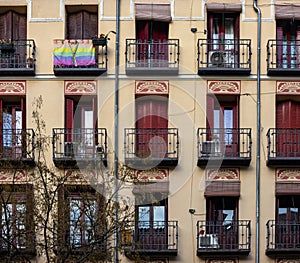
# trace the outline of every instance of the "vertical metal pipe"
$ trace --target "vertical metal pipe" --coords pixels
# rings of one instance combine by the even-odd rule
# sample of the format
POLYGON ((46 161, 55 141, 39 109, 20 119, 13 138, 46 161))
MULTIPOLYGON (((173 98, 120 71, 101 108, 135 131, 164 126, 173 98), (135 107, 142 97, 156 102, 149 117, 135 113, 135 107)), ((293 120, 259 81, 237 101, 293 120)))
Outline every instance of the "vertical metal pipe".
POLYGON ((115 225, 114 230, 114 263, 119 263, 119 253, 118 248, 119 244, 118 239, 119 241, 118 230, 119 232, 118 225, 119 227, 118 220, 119 220, 118 213, 119 213, 118 208, 119 197, 118 196, 118 191, 119 187, 118 182, 118 149, 119 145, 118 136, 119 136, 118 131, 119 121, 118 117, 119 113, 119 46, 120 12, 120 0, 116 0, 116 34, 115 57, 115 92, 114 115, 114 192, 115 196, 114 200, 115 202, 114 221, 115 225))
POLYGON ((261 59, 261 11, 259 7, 257 5, 257 0, 254 0, 253 5, 254 9, 256 12, 258 16, 257 31, 257 142, 256 165, 256 236, 255 263, 259 263, 259 259, 260 239, 259 241, 260 235, 260 140, 261 120, 261 114, 260 109, 261 111, 260 90, 261 78, 260 74, 261 68, 260 69, 261 59))

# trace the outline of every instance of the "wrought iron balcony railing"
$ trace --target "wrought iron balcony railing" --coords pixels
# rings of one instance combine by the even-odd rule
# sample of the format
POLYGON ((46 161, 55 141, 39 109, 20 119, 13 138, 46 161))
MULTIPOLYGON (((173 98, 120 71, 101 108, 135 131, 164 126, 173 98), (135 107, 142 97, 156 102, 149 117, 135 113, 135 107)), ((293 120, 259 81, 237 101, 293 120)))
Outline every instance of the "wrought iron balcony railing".
POLYGON ((300 40, 289 40, 291 41, 285 40, 274 39, 268 40, 267 47, 267 74, 271 76, 274 75, 288 76, 289 75, 300 74, 300 40))
POLYGON ((53 59, 53 68, 55 76, 99 76, 107 71, 107 45, 100 45, 94 46, 92 40, 93 39, 79 39, 75 40, 61 39, 54 40, 53 59))
POLYGON ((220 128, 216 129, 202 128, 198 128, 198 166, 202 167, 208 165, 221 164, 224 166, 249 166, 251 161, 252 138, 251 137, 251 128, 233 128, 229 129, 220 128))
POLYGON ((1 134, 0 137, 1 142, 0 147, 0 163, 13 164, 18 165, 21 163, 32 166, 35 163, 34 158, 34 141, 35 135, 33 129, 0 129, 1 134))
POLYGON ((35 76, 36 60, 36 50, 35 41, 30 39, 25 40, 20 40, 0 41, 0 76, 35 76))
POLYGON ((201 257, 203 256, 205 257, 209 255, 249 255, 251 248, 251 229, 249 220, 227 220, 222 221, 197 221, 197 255, 201 257))
POLYGON ((152 166, 176 166, 178 163, 178 147, 179 149, 178 128, 125 128, 124 142, 125 152, 125 163, 136 167, 141 166, 140 169, 144 168, 148 164, 152 166))
POLYGON ((176 256, 178 252, 178 221, 140 221, 138 222, 129 222, 128 230, 121 234, 121 244, 125 251, 126 256, 130 258, 139 257, 142 255, 162 256, 163 255, 176 256))
POLYGON ((296 254, 300 255, 300 221, 283 221, 269 220, 266 225, 267 227, 267 236, 266 255, 279 255, 292 254, 296 254))
POLYGON ((103 161, 106 166, 107 159, 107 132, 105 128, 53 128, 53 160, 56 166, 73 166, 80 161, 84 162, 89 163, 89 161, 103 161))
POLYGON ((179 39, 153 40, 149 41, 144 39, 126 39, 126 74, 129 75, 178 75, 179 67, 179 39))
POLYGON ((250 75, 251 69, 251 40, 249 39, 198 39, 198 74, 201 75, 250 75))
POLYGON ((267 145, 268 150, 268 154, 267 165, 275 167, 276 166, 300 166, 300 128, 270 128, 267 133, 268 147, 267 145))

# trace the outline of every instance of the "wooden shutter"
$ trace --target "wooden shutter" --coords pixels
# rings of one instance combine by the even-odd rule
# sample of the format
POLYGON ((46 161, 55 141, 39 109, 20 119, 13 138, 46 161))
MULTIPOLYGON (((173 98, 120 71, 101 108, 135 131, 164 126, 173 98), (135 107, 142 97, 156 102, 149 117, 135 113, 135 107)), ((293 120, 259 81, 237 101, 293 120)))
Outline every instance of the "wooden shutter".
POLYGON ((90 39, 95 36, 98 35, 98 18, 97 13, 93 13, 85 11, 79 11, 81 12, 73 13, 68 13, 67 16, 67 31, 66 38, 69 39, 90 39))
POLYGON ((58 245, 60 250, 62 250, 66 244, 67 239, 66 241, 67 223, 67 217, 69 217, 65 214, 67 213, 65 197, 65 187, 64 185, 60 185, 58 188, 58 215, 56 223, 56 228, 58 240, 58 245))
POLYGON ((26 248, 33 252, 35 248, 35 242, 34 244, 35 238, 35 227, 33 222, 34 206, 34 193, 33 189, 34 189, 32 184, 27 184, 26 187, 26 239, 27 237, 26 244, 26 248))
POLYGON ((97 96, 93 96, 92 98, 92 102, 93 118, 93 126, 95 130, 94 136, 95 135, 94 141, 95 145, 98 145, 98 135, 97 131, 98 125, 98 117, 97 100, 97 96))
POLYGON ((207 95, 206 102, 206 123, 207 129, 213 129, 214 127, 214 96, 207 95))
POLYGON ((73 99, 67 98, 65 100, 65 126, 67 134, 66 138, 66 142, 71 142, 72 140, 72 130, 74 126, 74 103, 73 99))
POLYGON ((82 38, 85 39, 90 39, 97 35, 98 35, 98 18, 97 13, 92 13, 84 11, 83 14, 83 34, 82 38))
POLYGON ((300 128, 300 103, 293 101, 290 100, 286 101, 281 101, 277 102, 276 111, 276 128, 300 128))
POLYGON ((13 30, 12 35, 12 39, 16 39, 25 40, 27 37, 27 31, 26 33, 27 26, 27 22, 26 15, 19 14, 15 12, 12 12, 12 26, 13 30))
POLYGON ((22 129, 26 129, 26 99, 25 97, 21 97, 21 104, 22 120, 22 129))
POLYGON ((0 97, 0 128, 1 132, 0 137, 0 155, 4 154, 3 153, 3 101, 0 97))
POLYGON ((277 55, 276 60, 277 64, 277 68, 281 68, 282 66, 283 60, 282 56, 283 44, 283 27, 281 26, 277 26, 276 31, 276 51, 277 55))
POLYGON ((3 39, 11 39, 12 37, 12 18, 11 20, 12 15, 12 11, 10 11, 6 13, 0 15, 0 38, 3 39))
POLYGON ((165 22, 159 22, 156 21, 152 22, 152 39, 165 40, 169 39, 168 38, 169 27, 169 23, 165 22))

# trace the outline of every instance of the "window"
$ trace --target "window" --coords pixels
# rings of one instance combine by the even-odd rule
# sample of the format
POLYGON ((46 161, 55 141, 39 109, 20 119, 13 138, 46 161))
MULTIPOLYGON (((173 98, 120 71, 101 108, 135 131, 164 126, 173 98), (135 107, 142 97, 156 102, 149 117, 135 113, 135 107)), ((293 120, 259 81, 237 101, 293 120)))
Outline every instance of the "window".
POLYGON ((299 49, 300 29, 300 21, 292 19, 293 20, 276 20, 276 26, 277 54, 277 66, 284 68, 294 68, 299 67, 299 49))
POLYGON ((239 46, 235 40, 239 39, 239 13, 208 12, 208 35, 209 43, 208 50, 209 48, 208 59, 209 65, 215 65, 220 66, 233 67, 238 61, 238 56, 239 46))
POLYGON ((219 96, 207 95, 207 127, 208 129, 207 140, 213 140, 218 141, 221 148, 217 150, 223 152, 224 152, 228 155, 238 155, 239 136, 236 130, 238 128, 238 106, 239 96, 219 96))
POLYGON ((0 98, 0 110, 2 117, 2 136, 1 140, 2 146, 3 156, 9 158, 22 158, 22 145, 25 146, 26 144, 26 137, 22 136, 22 132, 26 127, 26 112, 25 97, 8 96, 0 98))
POLYGON ((67 96, 65 99, 65 116, 66 138, 65 137, 66 147, 72 145, 73 149, 72 150, 77 157, 84 156, 95 153, 95 145, 97 145, 97 139, 98 141, 97 133, 95 133, 95 127, 97 127, 97 115, 96 96, 67 96))
POLYGON ((300 240, 300 195, 284 195, 282 196, 277 196, 276 200, 277 204, 276 217, 276 227, 275 231, 276 247, 281 248, 288 248, 295 247, 299 244, 300 240))
POLYGON ((8 185, 2 187, 2 192, 0 196, 1 200, 0 201, 1 208, 0 210, 1 216, 0 237, 1 250, 6 250, 11 249, 16 250, 33 249, 34 242, 34 238, 33 213, 32 208, 33 198, 33 189, 32 185, 24 185, 20 186, 16 185, 8 185))
POLYGON ((66 6, 67 19, 66 30, 66 39, 90 39, 98 35, 98 10, 97 6, 85 6, 83 5, 79 6, 73 5, 75 6, 66 6))
POLYGON ((168 233, 167 204, 168 200, 164 199, 155 203, 136 205, 136 216, 137 220, 136 225, 136 242, 140 249, 167 249, 168 239, 168 233))
POLYGON ((168 152, 168 98, 165 96, 142 96, 136 98, 136 128, 137 132, 136 145, 136 150, 139 157, 144 158, 148 157, 151 153, 151 157, 164 157, 168 152))
POLYGON ((207 219, 208 223, 207 224, 207 233, 217 235, 218 244, 221 248, 228 249, 233 249, 238 247, 238 225, 236 222, 238 219, 238 197, 211 197, 206 199, 207 219))
POLYGON ((104 198, 89 186, 69 186, 61 186, 59 193, 59 212, 58 235, 62 241, 61 244, 65 249, 67 247, 71 250, 77 249, 81 250, 95 248, 95 253, 99 253, 99 249, 103 250, 105 242, 105 219, 104 212, 101 211, 104 206, 104 198))

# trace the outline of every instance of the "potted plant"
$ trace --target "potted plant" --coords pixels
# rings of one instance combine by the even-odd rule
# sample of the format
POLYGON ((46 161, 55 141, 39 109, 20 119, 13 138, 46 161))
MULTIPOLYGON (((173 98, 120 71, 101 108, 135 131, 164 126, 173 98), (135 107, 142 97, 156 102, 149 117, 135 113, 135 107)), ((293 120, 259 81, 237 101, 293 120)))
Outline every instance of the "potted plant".
POLYGON ((10 41, 12 40, 7 39, 4 39, 0 40, 0 48, 1 52, 10 53, 14 52, 15 51, 15 47, 14 42, 10 41))
POLYGON ((109 40, 108 36, 111 32, 112 33, 116 34, 116 32, 111 30, 112 31, 109 31, 106 35, 104 34, 100 34, 98 38, 97 36, 93 38, 92 37, 92 42, 94 46, 105 46, 107 45, 107 41, 109 40))

